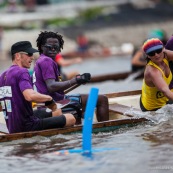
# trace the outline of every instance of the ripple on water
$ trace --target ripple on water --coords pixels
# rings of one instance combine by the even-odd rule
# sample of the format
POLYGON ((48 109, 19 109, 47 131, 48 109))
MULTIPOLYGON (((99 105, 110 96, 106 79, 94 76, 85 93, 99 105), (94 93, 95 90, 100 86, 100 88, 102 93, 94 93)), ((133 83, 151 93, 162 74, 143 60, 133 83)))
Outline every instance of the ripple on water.
MULTIPOLYGON (((11 142, 1 143, 0 146, 1 172, 5 173, 11 171, 20 173, 25 172, 35 172, 39 173, 56 172, 76 173, 87 172, 103 173, 108 172, 112 173, 117 172, 125 173, 130 171, 134 173, 142 173, 151 172, 152 170, 156 170, 161 173, 165 170, 172 170, 171 165, 173 161, 172 157, 173 153, 172 147, 173 141, 173 118, 171 118, 171 107, 164 108, 164 113, 167 112, 164 116, 168 116, 166 121, 163 116, 159 118, 160 120, 154 123, 141 124, 131 128, 126 127, 112 132, 93 134, 92 137, 92 148, 120 148, 116 150, 93 153, 92 157, 88 158, 76 153, 75 154, 57 155, 56 151, 64 149, 78 148, 82 148, 82 134, 64 135, 58 135, 50 137, 41 137, 39 136, 28 139, 15 141, 11 142), (159 122, 162 118, 163 121, 159 122)), ((156 117, 161 112, 156 112, 152 118, 156 117)))

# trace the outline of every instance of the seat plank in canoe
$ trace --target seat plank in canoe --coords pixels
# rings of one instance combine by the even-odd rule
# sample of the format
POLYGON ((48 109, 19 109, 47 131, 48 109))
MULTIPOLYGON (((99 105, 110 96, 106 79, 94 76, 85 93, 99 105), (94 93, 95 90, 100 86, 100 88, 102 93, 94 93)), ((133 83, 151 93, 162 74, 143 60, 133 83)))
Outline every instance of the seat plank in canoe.
MULTIPOLYGON (((109 110, 110 112, 117 113, 123 115, 130 116, 128 117, 133 117, 133 114, 128 113, 128 112, 131 108, 131 107, 116 103, 109 105, 109 110)), ((141 111, 139 109, 133 108, 133 110, 137 111, 141 111)))

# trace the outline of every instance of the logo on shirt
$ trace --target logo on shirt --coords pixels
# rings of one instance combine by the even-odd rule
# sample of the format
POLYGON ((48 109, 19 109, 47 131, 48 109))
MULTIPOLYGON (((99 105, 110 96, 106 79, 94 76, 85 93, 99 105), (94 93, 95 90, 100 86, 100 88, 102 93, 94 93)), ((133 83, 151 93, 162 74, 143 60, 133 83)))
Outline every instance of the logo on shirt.
POLYGON ((164 96, 164 95, 161 91, 157 91, 156 96, 157 99, 165 97, 164 96))
POLYGON ((3 86, 5 87, 0 87, 0 98, 8 97, 12 97, 12 95, 11 86, 3 86))
POLYGON ((8 112, 12 112, 11 100, 10 99, 12 96, 12 91, 11 86, 2 86, 4 87, 0 87, 0 93, 1 105, 3 110, 4 118, 7 119, 8 119, 7 111, 8 112))

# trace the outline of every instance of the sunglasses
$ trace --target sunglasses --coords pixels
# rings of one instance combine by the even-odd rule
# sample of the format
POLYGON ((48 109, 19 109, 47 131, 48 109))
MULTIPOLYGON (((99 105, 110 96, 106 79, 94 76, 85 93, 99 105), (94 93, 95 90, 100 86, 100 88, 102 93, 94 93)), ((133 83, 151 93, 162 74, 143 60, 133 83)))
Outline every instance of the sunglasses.
POLYGON ((160 49, 158 49, 154 51, 147 53, 148 56, 155 56, 155 53, 160 54, 162 52, 162 48, 160 49))
POLYGON ((32 57, 33 55, 33 53, 22 52, 18 52, 26 55, 29 57, 32 57))
POLYGON ((60 51, 60 47, 55 45, 44 45, 44 47, 45 47, 49 50, 51 50, 60 51))

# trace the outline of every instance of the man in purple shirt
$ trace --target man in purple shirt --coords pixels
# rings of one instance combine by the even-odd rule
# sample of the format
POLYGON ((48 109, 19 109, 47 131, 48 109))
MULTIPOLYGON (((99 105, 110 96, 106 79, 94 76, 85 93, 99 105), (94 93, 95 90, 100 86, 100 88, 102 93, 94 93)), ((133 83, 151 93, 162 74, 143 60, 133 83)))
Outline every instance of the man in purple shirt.
POLYGON ((29 74, 28 68, 30 68, 33 58, 33 53, 38 52, 38 50, 34 49, 29 41, 21 41, 12 45, 11 49, 12 59, 12 64, 0 77, 0 99, 2 108, 8 129, 9 133, 13 133, 31 131, 41 130, 61 127, 75 125, 75 117, 71 114, 66 115, 62 115, 61 109, 57 109, 53 112, 46 112, 46 109, 33 111, 32 106, 32 102, 41 103, 45 102, 45 106, 55 108, 56 104, 53 100, 51 96, 47 95, 41 94, 33 90, 32 82, 31 78, 29 74))
MULTIPOLYGON (((79 118, 83 113, 84 113, 88 96, 88 95, 85 94, 67 95, 64 94, 64 90, 68 89, 73 86, 77 84, 85 84, 90 81, 90 75, 89 73, 85 73, 81 75, 78 75, 70 80, 64 81, 61 80, 61 75, 58 70, 58 66, 56 62, 55 61, 56 54, 60 52, 63 47, 64 41, 61 35, 57 33, 44 31, 40 33, 36 41, 40 56, 36 62, 34 69, 33 81, 36 87, 38 92, 48 95, 52 96, 55 101, 57 101, 66 98, 70 99, 72 104, 71 105, 76 111, 79 118)), ((96 113, 98 122, 99 121, 105 121, 109 120, 108 101, 107 97, 103 95, 99 95, 97 103, 97 109, 96 113)))

